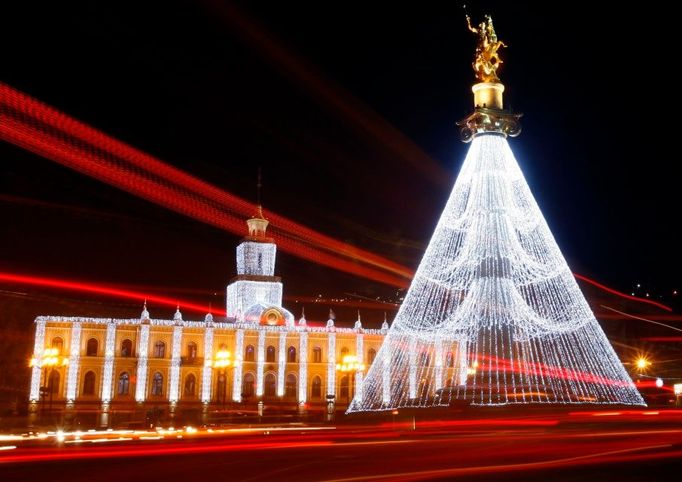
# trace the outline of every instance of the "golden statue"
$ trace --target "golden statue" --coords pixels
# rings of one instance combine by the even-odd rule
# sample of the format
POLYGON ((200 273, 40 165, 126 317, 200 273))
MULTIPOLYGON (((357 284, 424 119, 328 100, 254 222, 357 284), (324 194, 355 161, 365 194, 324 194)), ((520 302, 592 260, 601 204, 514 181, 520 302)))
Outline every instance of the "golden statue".
POLYGON ((478 35, 478 41, 475 60, 472 65, 477 77, 479 81, 498 83, 500 82, 496 71, 503 62, 500 58, 498 52, 498 48, 507 46, 501 41, 499 41, 495 32, 492 19, 489 15, 485 16, 483 21, 476 27, 472 26, 469 15, 466 15, 467 24, 470 31, 478 35))

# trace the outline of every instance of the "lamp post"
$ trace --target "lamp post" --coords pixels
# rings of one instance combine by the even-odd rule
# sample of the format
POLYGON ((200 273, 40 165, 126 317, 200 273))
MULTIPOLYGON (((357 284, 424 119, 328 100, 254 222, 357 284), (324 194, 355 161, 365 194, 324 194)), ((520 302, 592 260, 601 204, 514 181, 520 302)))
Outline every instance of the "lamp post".
POLYGON ((53 394, 55 390, 48 375, 48 368, 52 368, 60 366, 67 366, 69 361, 68 357, 60 356, 58 348, 46 348, 41 355, 39 359, 31 358, 29 365, 30 367, 37 366, 42 369, 42 376, 43 384, 40 389, 42 404, 41 414, 44 410, 45 397, 48 391, 49 393, 49 406, 50 418, 52 414, 52 408, 53 394))
POLYGON ((365 370, 365 365, 359 361, 357 356, 351 355, 345 355, 342 360, 342 362, 336 365, 336 370, 349 376, 350 376, 352 381, 349 384, 347 394, 347 405, 350 405, 351 395, 351 391, 354 392, 355 388, 355 382, 356 374, 365 370))
POLYGON ((233 361, 231 358, 231 354, 228 350, 222 349, 217 352, 215 358, 207 361, 207 364, 212 367, 219 370, 219 380, 222 384, 221 397, 223 410, 225 410, 226 404, 226 388, 227 386, 226 371, 228 367, 233 366, 233 361))

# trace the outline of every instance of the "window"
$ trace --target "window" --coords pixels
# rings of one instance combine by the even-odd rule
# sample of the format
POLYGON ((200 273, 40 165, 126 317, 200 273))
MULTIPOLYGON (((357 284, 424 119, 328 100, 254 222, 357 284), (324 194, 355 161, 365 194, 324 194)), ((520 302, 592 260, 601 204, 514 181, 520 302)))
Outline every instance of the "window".
POLYGON ((313 362, 316 363, 321 363, 322 361, 322 352, 321 348, 317 346, 313 348, 313 362))
POLYGON ((244 361, 248 361, 252 362, 255 361, 254 348, 252 345, 249 345, 245 348, 245 352, 244 361))
POLYGON ((165 350, 166 346, 164 342, 162 341, 158 341, 154 344, 153 357, 158 358, 164 358, 165 356, 165 350))
POLYGON ((48 380, 48 393, 53 393, 51 394, 56 395, 59 393, 60 375, 57 370, 51 370, 48 380))
POLYGON ((87 341, 86 350, 86 356, 97 356, 98 352, 98 343, 97 339, 91 338, 87 341))
POLYGON ((130 378, 128 372, 124 372, 120 374, 118 381, 117 392, 118 395, 124 396, 129 394, 129 390, 130 378))
POLYGON ((242 398, 248 398, 254 396, 254 384, 255 382, 253 374, 248 373, 244 375, 242 387, 242 398))
POLYGON ((450 368, 454 367, 454 355, 452 352, 448 352, 446 356, 446 367, 450 368))
POLYGON ((264 396, 269 397, 276 397, 276 379, 275 374, 269 373, 265 376, 264 391, 264 396))
POLYGON ((296 398, 297 384, 296 376, 292 374, 288 374, 286 378, 285 389, 285 396, 291 398, 296 398))
POLYGON ((287 362, 291 363, 295 363, 296 361, 296 348, 292 346, 290 346, 288 350, 287 357, 287 362))
POLYGON ((61 354, 63 349, 63 339, 60 337, 57 337, 53 338, 51 343, 51 347, 57 349, 59 354, 61 354))
POLYGON ((275 362, 275 354, 276 352, 274 346, 268 346, 266 352, 266 362, 275 362))
POLYGON ((346 375, 340 379, 340 399, 343 400, 348 400, 349 398, 349 377, 350 376, 346 375))
POLYGON ((133 345, 131 340, 130 339, 126 339, 122 342, 121 347, 121 357, 131 357, 133 354, 133 345))
POLYGON ((151 392, 153 396, 163 396, 163 377, 160 372, 156 372, 153 377, 152 382, 151 392))
POLYGON ((184 391, 184 397, 194 397, 196 389, 196 378, 194 374, 190 374, 185 378, 184 391))
POLYGON ((321 398, 322 390, 322 386, 321 379, 319 376, 315 376, 312 381, 311 392, 311 398, 313 398, 317 399, 321 398))
POLYGON ((371 365, 374 361, 376 357, 377 353, 375 349, 374 348, 370 348, 368 351, 367 355, 368 363, 369 364, 371 365))
POLYGON ((95 373, 92 371, 88 371, 84 376, 82 395, 95 395, 95 373))
POLYGON ((341 350, 340 355, 341 355, 340 358, 342 362, 344 357, 344 356, 348 356, 349 352, 349 350, 347 347, 343 347, 341 350))
POLYGON ((259 274, 262 270, 262 253, 259 252, 258 254, 258 258, 257 265, 259 274))
POLYGON ((196 358, 197 356, 197 344, 194 342, 190 342, 187 346, 187 354, 188 358, 192 360, 196 358))

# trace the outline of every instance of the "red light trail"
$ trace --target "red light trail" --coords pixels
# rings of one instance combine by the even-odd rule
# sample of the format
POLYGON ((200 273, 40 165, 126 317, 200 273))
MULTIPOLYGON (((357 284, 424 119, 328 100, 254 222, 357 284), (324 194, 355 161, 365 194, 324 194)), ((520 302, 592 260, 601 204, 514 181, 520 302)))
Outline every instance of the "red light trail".
POLYGON ((652 305, 667 311, 672 312, 672 308, 657 302, 650 300, 629 295, 618 291, 608 287, 594 280, 578 274, 573 273, 576 278, 580 280, 584 281, 605 291, 623 298, 635 301, 652 305))
MULTIPOLYGON (((115 139, 5 84, 0 83, 0 138, 73 169, 184 215, 235 234, 244 234, 244 219, 257 211, 255 205, 115 139)), ((273 237, 283 251, 319 264, 392 286, 407 288, 413 273, 410 269, 378 255, 336 240, 267 210, 265 214, 271 222, 273 237)), ((652 305, 667 311, 673 311, 670 307, 654 301, 631 296, 608 287, 582 275, 574 274, 576 278, 622 298, 652 305)))
POLYGON ((73 290, 81 292, 93 293, 140 301, 148 300, 146 301, 174 307, 178 305, 183 309, 197 312, 205 314, 211 311, 221 316, 225 316, 225 312, 221 310, 210 310, 208 306, 196 304, 195 303, 153 295, 122 289, 87 283, 39 277, 26 276, 0 272, 0 281, 23 284, 62 289, 73 290))
MULTIPOLYGON (((236 234, 245 234, 243 219, 257 212, 254 205, 102 133, 0 82, 0 138, 68 167, 185 215, 236 234)), ((273 236, 282 250, 319 264, 393 286, 406 287, 412 271, 392 261, 333 239, 269 211, 264 212, 271 222, 273 236)))

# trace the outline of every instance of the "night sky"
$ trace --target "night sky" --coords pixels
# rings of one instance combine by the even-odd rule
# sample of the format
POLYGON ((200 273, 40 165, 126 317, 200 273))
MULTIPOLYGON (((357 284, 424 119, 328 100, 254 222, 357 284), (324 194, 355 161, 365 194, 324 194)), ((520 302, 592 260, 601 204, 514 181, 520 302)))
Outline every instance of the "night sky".
MULTIPOLYGON (((256 170, 262 165, 264 206, 303 224, 416 269, 469 146, 459 141, 455 123, 471 110, 472 61, 476 37, 466 30, 461 4, 338 2, 238 2, 241 18, 220 2, 97 2, 75 5, 70 2, 18 2, 0 7, 0 80, 114 136, 237 195, 255 201, 256 170), (355 121, 314 87, 330 89, 338 100, 394 128, 432 159, 420 165, 355 121), (262 48, 244 28, 254 25, 290 55, 283 59, 262 48)), ((512 2, 481 2, 468 6, 475 21, 491 12, 499 38, 508 44, 501 73, 507 104, 524 113, 522 134, 510 143, 553 233, 573 270, 630 293, 637 282, 656 299, 673 304, 672 289, 681 289, 679 179, 672 172, 679 160, 679 140, 672 66, 677 56, 677 35, 665 13, 651 3, 624 11, 578 2, 550 7, 512 2)), ((3 271, 104 282, 189 296, 223 305, 225 283, 235 274, 234 249, 239 237, 181 216, 9 144, 0 142, 0 216, 3 221, 0 256, 3 271)), ((396 295, 393 288, 331 270, 279 252, 277 273, 285 280, 285 295, 338 296, 351 292, 371 297, 396 295)), ((370 320, 384 315, 368 313, 370 320)))

